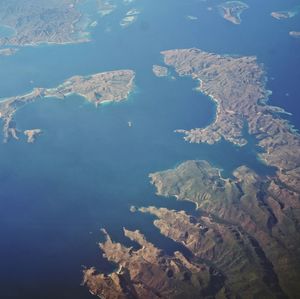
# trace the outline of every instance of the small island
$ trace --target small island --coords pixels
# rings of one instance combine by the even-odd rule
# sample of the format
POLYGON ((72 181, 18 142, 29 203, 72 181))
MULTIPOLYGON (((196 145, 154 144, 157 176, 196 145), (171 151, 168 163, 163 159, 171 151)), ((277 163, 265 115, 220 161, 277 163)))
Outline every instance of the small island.
POLYGON ((292 9, 284 11, 280 11, 272 12, 271 15, 274 18, 278 20, 280 20, 292 18, 296 16, 300 11, 300 4, 292 9))
POLYGON ((2 48, 4 49, 0 49, 0 56, 11 56, 15 54, 18 50, 17 48, 2 48))
POLYGON ((296 38, 300 38, 300 31, 290 31, 289 34, 290 36, 296 38))
POLYGON ((73 94, 78 95, 97 106, 104 103, 111 102, 118 102, 127 98, 134 88, 134 83, 135 73, 131 70, 119 70, 107 72, 99 73, 87 76, 75 76, 68 79, 62 84, 55 88, 45 89, 47 88, 36 88, 32 91, 26 94, 4 99, 0 103, 0 117, 3 123, 3 130, 4 142, 7 142, 11 137, 18 140, 18 132, 14 119, 15 113, 26 104, 34 102, 37 100, 51 97, 61 99, 73 94))
POLYGON ((106 16, 110 14, 117 8, 116 4, 112 3, 114 2, 110 0, 97 0, 98 9, 99 13, 102 17, 106 16))
POLYGON ((232 23, 236 25, 240 24, 241 22, 241 14, 242 14, 244 10, 248 9, 249 7, 246 3, 239 1, 229 1, 219 5, 218 8, 223 18, 232 23))
POLYGON ((153 66, 152 70, 155 76, 160 77, 164 77, 168 76, 169 70, 168 72, 168 68, 163 66, 157 65, 153 65, 153 66))
POLYGON ((36 137, 42 133, 42 130, 40 129, 33 129, 29 130, 26 130, 25 129, 24 134, 27 138, 27 143, 34 143, 36 139, 36 137))
POLYGON ((131 25, 135 22, 136 22, 140 13, 141 12, 137 9, 133 8, 128 11, 125 16, 120 22, 120 26, 125 28, 131 25))

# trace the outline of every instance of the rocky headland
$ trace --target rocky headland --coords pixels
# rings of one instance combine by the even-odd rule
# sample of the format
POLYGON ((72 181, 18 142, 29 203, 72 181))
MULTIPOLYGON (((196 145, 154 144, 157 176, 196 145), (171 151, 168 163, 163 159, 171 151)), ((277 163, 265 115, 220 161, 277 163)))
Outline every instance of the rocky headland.
MULTIPOLYGON (((300 201, 299 194, 284 186, 278 177, 261 177, 246 166, 239 167, 233 173, 234 179, 221 177, 220 169, 212 167, 207 161, 186 161, 174 169, 150 174, 151 181, 156 186, 158 196, 175 197, 179 200, 189 200, 196 204, 197 209, 208 215, 210 222, 223 228, 230 227, 236 231, 237 240, 241 240, 245 237, 261 260, 257 263, 265 268, 259 270, 259 266, 254 266, 255 270, 266 276, 262 277, 255 275, 251 277, 264 281, 268 288, 284 298, 283 293, 294 299, 299 291, 298 280, 300 276, 300 261, 299 257, 300 233, 299 227, 300 215, 300 201)), ((222 269, 229 280, 236 279, 235 275, 229 272, 235 268, 222 269)), ((227 262, 241 262, 244 266, 247 258, 236 259, 228 259, 227 262)), ((250 272, 244 268, 236 272, 241 278, 245 269, 245 279, 250 272)), ((255 285, 249 295, 254 293, 258 283, 253 281, 255 285)), ((239 294, 241 298, 254 298, 245 295, 239 294)), ((274 298, 270 295, 265 295, 261 298, 274 298)), ((221 232, 219 236, 224 237, 226 232, 221 232)), ((223 242, 221 246, 229 248, 223 242)), ((190 234, 190 228, 185 230, 190 234)))

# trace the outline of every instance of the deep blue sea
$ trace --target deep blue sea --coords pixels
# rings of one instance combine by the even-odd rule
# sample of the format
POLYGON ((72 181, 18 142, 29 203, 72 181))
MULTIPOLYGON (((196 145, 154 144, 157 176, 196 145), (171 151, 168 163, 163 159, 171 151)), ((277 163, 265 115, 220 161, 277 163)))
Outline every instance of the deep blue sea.
POLYGON ((300 1, 284 0, 248 0, 249 9, 242 14, 242 23, 238 26, 229 23, 220 16, 215 7, 221 1, 180 0, 139 0, 127 6, 120 6, 115 12, 98 21, 98 26, 92 29, 92 39, 90 43, 59 46, 26 47, 11 57, 0 57, 0 97, 12 96, 28 92, 34 87, 54 87, 73 75, 84 75, 105 71, 128 68, 136 71, 136 88, 127 101, 96 108, 79 97, 71 96, 65 100, 45 99, 25 107, 16 114, 16 121, 19 129, 41 128, 44 132, 34 144, 27 144, 24 139, 0 145, 0 298, 45 299, 76 299, 93 298, 86 288, 80 286, 82 275, 82 265, 94 266, 103 271, 108 271, 113 267, 102 258, 97 243, 103 239, 99 228, 105 227, 115 240, 132 245, 122 234, 122 227, 141 230, 151 242, 171 253, 179 246, 160 235, 152 225, 152 216, 129 213, 130 205, 142 206, 153 205, 193 211, 194 206, 188 203, 157 197, 148 177, 149 173, 174 167, 187 159, 206 159, 216 166, 222 168, 227 176, 238 166, 245 164, 262 174, 272 173, 273 169, 266 167, 256 157, 257 150, 254 140, 249 137, 249 144, 242 148, 223 142, 212 146, 185 143, 180 134, 173 133, 175 129, 202 127, 214 120, 215 106, 210 99, 196 91, 197 83, 188 78, 171 79, 154 77, 151 65, 163 63, 160 51, 169 49, 197 47, 204 50, 223 54, 256 55, 265 66, 269 79, 266 87, 274 92, 270 98, 271 104, 280 106, 294 114, 289 118, 296 128, 300 128, 299 106, 300 92, 300 39, 292 39, 287 32, 300 30, 300 15, 288 20, 279 21, 270 17, 270 12, 295 7, 300 1), (120 28, 119 21, 132 6, 141 10, 137 22, 126 28, 120 28), (188 15, 197 16, 198 20, 187 20, 188 15), (128 128, 128 121, 134 125, 128 128))

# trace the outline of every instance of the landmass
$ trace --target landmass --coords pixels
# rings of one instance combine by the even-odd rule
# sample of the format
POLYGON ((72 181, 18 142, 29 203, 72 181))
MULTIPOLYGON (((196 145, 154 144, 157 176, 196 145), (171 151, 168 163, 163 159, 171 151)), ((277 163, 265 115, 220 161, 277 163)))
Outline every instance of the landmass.
POLYGON ((17 48, 2 48, 4 49, 0 49, 0 56, 11 56, 15 54, 18 50, 17 48))
POLYGON ((292 9, 284 11, 280 11, 272 12, 271 15, 274 18, 279 20, 291 18, 297 15, 300 11, 300 4, 292 9))
POLYGON ((213 144, 221 140, 222 138, 239 146, 244 146, 248 142, 244 136, 245 130, 256 138, 262 152, 258 153, 259 158, 267 164, 278 169, 277 174, 283 184, 300 193, 300 137, 287 120, 280 117, 280 113, 286 113, 283 109, 268 105, 267 100, 270 93, 266 88, 266 75, 262 64, 258 63, 256 57, 239 57, 209 53, 196 49, 162 51, 166 65, 173 66, 180 76, 189 76, 200 82, 199 91, 209 96, 216 104, 216 117, 212 124, 205 128, 198 128, 190 130, 176 130, 185 135, 185 140, 195 143, 205 142, 209 144, 213 144))
POLYGON ((163 66, 157 65, 153 65, 153 69, 152 67, 153 73, 156 75, 154 76, 160 77, 164 77, 168 76, 168 68, 163 66))
POLYGON ((178 251, 172 256, 167 256, 162 251, 146 240, 145 236, 138 231, 131 231, 124 229, 124 235, 141 246, 136 250, 126 247, 119 243, 114 243, 104 229, 103 231, 106 236, 106 241, 99 244, 101 249, 108 260, 117 264, 118 269, 109 275, 97 274, 96 269, 92 267, 84 270, 84 275, 83 284, 87 286, 92 294, 104 299, 127 298, 153 299, 156 298, 196 298, 202 293, 209 293, 210 282, 216 275, 221 276, 220 273, 211 271, 208 267, 200 263, 194 263, 189 261, 183 254, 178 251))
POLYGON ((196 49, 162 51, 166 65, 174 67, 179 76, 189 76, 200 82, 199 90, 216 102, 216 117, 212 124, 205 128, 199 128, 188 131, 178 130, 191 142, 215 144, 222 138, 239 146, 244 146, 247 142, 245 135, 246 131, 255 137, 261 149, 257 154, 267 165, 276 167, 277 171, 267 176, 257 174, 246 165, 242 165, 233 171, 232 177, 223 177, 221 169, 212 166, 209 162, 198 160, 185 161, 175 168, 150 174, 151 182, 155 187, 159 196, 170 197, 193 202, 197 212, 190 216, 187 212, 154 207, 143 208, 131 207, 131 211, 151 214, 156 217, 154 224, 164 236, 180 244, 185 250, 180 251, 185 260, 184 265, 192 265, 196 273, 191 273, 177 264, 178 274, 174 275, 175 285, 169 283, 170 275, 160 272, 160 257, 171 262, 174 256, 168 256, 160 250, 159 254, 146 258, 142 252, 149 247, 152 253, 159 249, 154 245, 147 243, 145 237, 139 232, 129 232, 130 238, 140 243, 141 249, 135 250, 109 240, 100 246, 106 257, 120 267, 121 271, 116 271, 109 275, 97 274, 95 267, 84 271, 84 282, 92 292, 102 298, 261 298, 297 298, 300 292, 300 158, 300 137, 287 120, 279 116, 286 111, 266 104, 270 93, 266 88, 266 75, 262 64, 258 64, 256 57, 241 57, 209 53, 196 49), (188 287, 179 284, 178 279, 180 272, 188 287), (205 280, 200 274, 200 269, 205 269, 205 280), (168 286, 169 293, 165 295, 163 287, 168 286), (110 297, 111 290, 116 292, 110 297))
POLYGON ((218 8, 224 19, 225 19, 231 22, 232 23, 237 25, 241 23, 241 14, 242 14, 244 10, 248 9, 249 7, 246 3, 239 1, 229 1, 218 5, 218 8))
POLYGON ((0 2, 0 26, 6 26, 12 29, 15 33, 10 36, 4 37, 0 37, 0 46, 18 46, 35 45, 43 43, 50 43, 61 44, 79 42, 84 42, 89 40, 89 34, 85 30, 86 25, 83 21, 83 16, 78 9, 78 5, 83 0, 5 0, 0 2))
POLYGON ((290 31, 289 34, 290 36, 296 38, 300 38, 300 31, 290 31))
POLYGON ((130 208, 133 213, 140 212, 155 216, 154 224, 164 236, 178 243, 186 249, 182 252, 177 250, 171 257, 147 241, 142 232, 123 230, 126 236, 140 245, 140 249, 135 250, 113 242, 105 230, 106 241, 99 246, 107 260, 116 264, 117 270, 107 275, 100 273, 93 267, 84 270, 83 284, 87 286, 91 293, 101 298, 132 298, 136 299, 151 298, 253 298, 261 299, 270 298, 288 298, 281 284, 288 288, 289 294, 297 294, 299 288, 295 277, 299 264, 299 256, 289 256, 292 251, 298 253, 299 235, 295 235, 298 239, 292 239, 283 246, 282 241, 294 235, 295 231, 293 218, 289 213, 288 204, 282 212, 277 201, 284 199, 279 197, 276 189, 268 185, 269 189, 276 192, 265 195, 265 200, 275 210, 270 210, 259 192, 261 183, 266 183, 245 166, 235 170, 236 180, 225 179, 220 176, 220 170, 212 167, 205 161, 188 161, 174 169, 151 175, 153 183, 157 186, 159 196, 175 196, 179 199, 186 199, 196 202, 201 210, 201 216, 187 214, 186 212, 154 207, 130 208), (280 279, 284 276, 284 282, 278 280, 277 270, 283 271, 280 279), (274 217, 278 217, 278 222, 274 222, 274 217))
POLYGON ((42 130, 40 129, 32 129, 30 130, 26 130, 25 129, 24 134, 27 138, 27 142, 30 143, 34 143, 36 139, 36 137, 42 133, 42 130))
MULTIPOLYGON (((300 201, 299 194, 285 186, 277 176, 271 177, 261 177, 246 166, 241 166, 233 172, 234 178, 222 178, 220 169, 214 168, 206 161, 186 161, 174 169, 150 174, 151 179, 157 190, 158 195, 169 197, 174 196, 179 200, 188 200, 195 203, 198 210, 208 216, 212 225, 216 225, 225 230, 231 228, 235 233, 237 242, 244 242, 243 238, 248 239, 249 243, 245 243, 251 253, 253 249, 257 256, 257 265, 254 265, 256 259, 249 258, 249 268, 253 262, 255 275, 250 274, 252 270, 247 270, 247 256, 237 255, 233 258, 223 255, 224 259, 220 266, 229 281, 239 279, 245 274, 243 281, 248 281, 249 293, 239 293, 240 298, 286 298, 296 298, 299 293, 300 263, 299 253, 300 243, 299 225, 300 215, 300 201), (265 284, 264 290, 269 289, 270 295, 262 295, 262 291, 258 291, 256 279, 265 284), (246 268, 236 270, 241 264, 246 268)), ((200 248, 191 240, 196 240, 192 230, 186 225, 182 225, 181 230, 187 232, 192 248, 200 248)), ((232 253, 233 247, 223 242, 219 243, 232 253)), ((171 232, 166 235, 173 238, 180 234, 171 232)), ((226 236, 225 231, 220 231, 220 238, 226 236)), ((240 282, 237 286, 245 290, 240 282)), ((162 230, 164 226, 156 225, 162 230)), ((212 263, 218 263, 214 259, 212 263)))
POLYGON ((7 142, 11 137, 17 140, 18 132, 14 119, 15 113, 26 104, 31 103, 39 99, 51 97, 62 99, 72 94, 75 94, 81 96, 86 100, 93 103, 97 106, 102 103, 115 101, 116 102, 126 99, 134 87, 135 72, 131 70, 119 70, 115 71, 105 72, 87 76, 75 76, 68 79, 62 84, 55 88, 45 89, 47 88, 36 88, 29 93, 22 95, 4 99, 0 103, 0 117, 3 123, 3 132, 4 142, 7 142))

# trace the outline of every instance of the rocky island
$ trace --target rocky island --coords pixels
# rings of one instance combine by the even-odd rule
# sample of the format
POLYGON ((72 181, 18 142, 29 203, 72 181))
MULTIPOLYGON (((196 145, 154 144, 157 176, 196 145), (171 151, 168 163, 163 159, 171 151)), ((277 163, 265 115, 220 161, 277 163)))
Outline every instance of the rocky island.
POLYGON ((13 29, 14 33, 10 36, 0 38, 0 46, 8 46, 6 45, 16 46, 35 45, 43 43, 52 43, 59 44, 79 42, 84 42, 89 40, 88 34, 85 30, 84 22, 80 22, 83 16, 78 9, 78 5, 82 0, 6 0, 0 2, 0 26, 6 26, 13 29))
POLYGON ((15 54, 18 50, 17 48, 2 48, 4 49, 0 49, 0 56, 11 56, 15 54))
POLYGON ((109 0, 97 0, 97 4, 99 13, 102 17, 110 14, 115 10, 117 6, 116 5, 113 1, 109 0))
POLYGON ((290 36, 296 38, 300 38, 300 31, 290 31, 289 34, 290 36))
POLYGON ((164 77, 168 76, 168 68, 163 66, 157 65, 153 65, 153 66, 152 70, 155 75, 155 76, 160 77, 164 77))
POLYGON ((102 103, 115 101, 116 102, 126 99, 134 87, 135 72, 131 70, 118 70, 116 71, 105 72, 87 76, 75 76, 68 79, 62 84, 55 88, 45 89, 47 88, 36 88, 29 93, 14 97, 3 99, 0 103, 0 117, 3 123, 3 131, 4 141, 7 142, 12 137, 17 139, 18 131, 14 119, 15 113, 26 104, 31 103, 39 99, 50 97, 61 99, 73 94, 81 96, 86 100, 96 105, 97 106, 102 103))
POLYGON ((125 16, 120 22, 120 26, 123 27, 127 27, 131 25, 135 22, 137 21, 138 16, 140 13, 141 12, 137 9, 133 8, 128 11, 125 16))
POLYGON ((42 130, 40 129, 32 129, 30 130, 26 130, 25 129, 24 134, 27 138, 27 142, 30 143, 34 143, 36 139, 36 137, 42 133, 42 130))
POLYGON ((248 9, 249 7, 246 3, 239 1, 229 1, 219 5, 218 8, 223 18, 232 23, 236 25, 240 24, 241 22, 241 14, 242 14, 244 10, 248 9))
POLYGON ((291 18, 297 15, 300 11, 300 4, 292 9, 284 11, 280 11, 272 12, 271 15, 274 18, 278 20, 281 20, 291 18))

